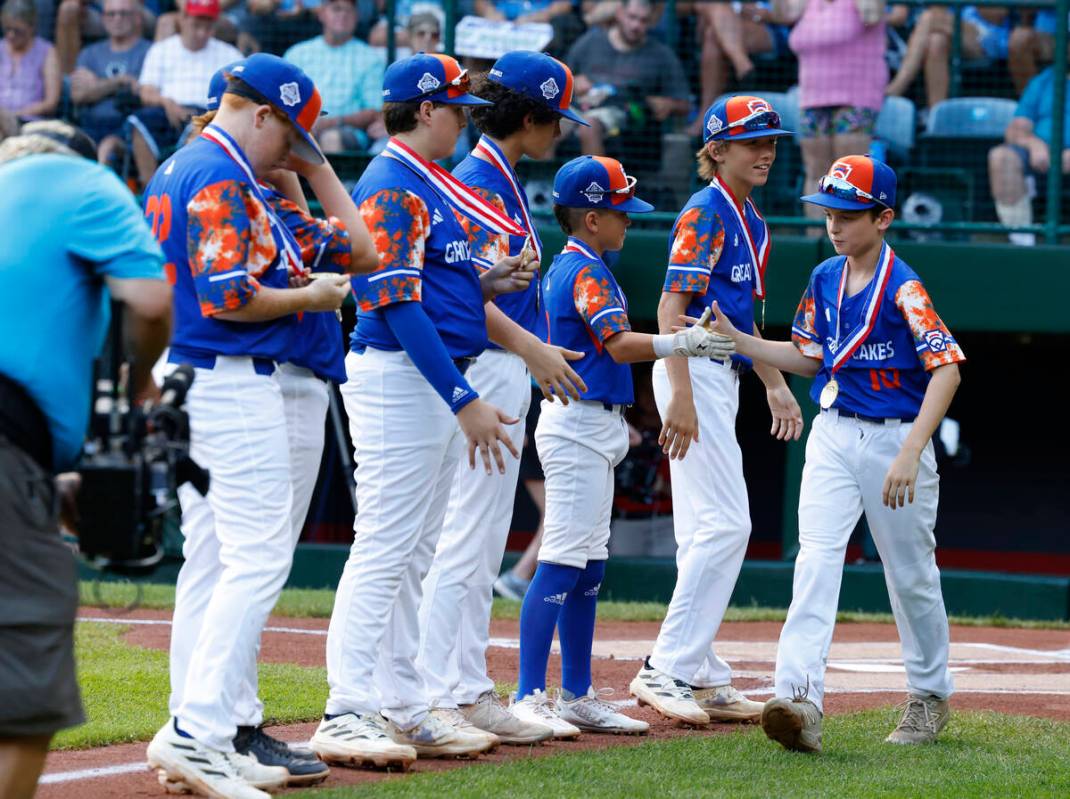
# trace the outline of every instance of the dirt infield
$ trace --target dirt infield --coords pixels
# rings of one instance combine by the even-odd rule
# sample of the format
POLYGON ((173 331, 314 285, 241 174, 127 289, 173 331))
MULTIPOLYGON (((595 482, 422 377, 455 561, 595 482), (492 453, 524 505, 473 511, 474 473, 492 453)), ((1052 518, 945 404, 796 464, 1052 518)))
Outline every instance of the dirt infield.
MULTIPOLYGON (((958 690, 952 704, 959 709, 982 709, 1070 721, 1070 632, 976 627, 952 627, 951 662, 958 690)), ((689 730, 667 722, 648 709, 634 707, 626 688, 657 634, 657 623, 599 623, 595 648, 594 680, 596 687, 610 686, 616 693, 609 699, 625 703, 628 713, 651 723, 651 733, 642 737, 584 735, 577 741, 522 748, 504 747, 476 763, 494 764, 517 758, 540 757, 584 749, 636 745, 642 741, 692 735, 731 734, 734 725, 713 725, 707 730, 689 730)), ((826 712, 831 715, 867 708, 893 705, 904 697, 905 679, 893 624, 839 624, 833 643, 826 681, 826 712)), ((56 752, 49 757, 38 796, 47 799, 62 797, 159 797, 165 795, 144 767, 144 743, 73 752, 56 752)), ((736 674, 735 686, 759 700, 770 695, 779 623, 755 623, 725 623, 718 636, 718 653, 732 664, 736 674)), ((263 638, 261 657, 266 661, 322 667, 327 620, 272 617, 263 638)), ((132 645, 158 649, 168 648, 170 612, 139 611, 125 615, 85 608, 81 618, 131 625, 124 639, 132 645)), ((515 683, 518 660, 516 622, 493 622, 488 664, 492 678, 505 683, 515 683)), ((326 786, 390 779, 405 779, 404 775, 335 768, 326 786)), ((316 724, 301 724, 273 729, 273 733, 290 741, 307 741, 316 724)), ((469 761, 420 761, 412 768, 413 773, 475 766, 469 761)), ((549 682, 556 685, 560 677, 556 656, 551 658, 549 682)))

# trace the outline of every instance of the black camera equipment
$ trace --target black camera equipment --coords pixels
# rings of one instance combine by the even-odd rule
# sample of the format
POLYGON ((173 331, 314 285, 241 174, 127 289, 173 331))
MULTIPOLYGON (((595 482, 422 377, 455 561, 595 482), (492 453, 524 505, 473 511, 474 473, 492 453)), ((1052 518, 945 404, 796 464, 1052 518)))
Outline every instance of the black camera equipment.
POLYGON ((176 488, 188 481, 202 496, 208 492, 209 474, 189 457, 189 420, 182 406, 195 374, 192 366, 181 364, 163 383, 160 400, 147 409, 130 404, 131 394, 122 379, 121 322, 118 309, 114 308, 110 365, 98 360, 90 431, 79 470, 81 481, 77 502, 79 549, 95 566, 113 571, 132 574, 150 572, 163 559, 163 527, 166 514, 177 506, 176 488))

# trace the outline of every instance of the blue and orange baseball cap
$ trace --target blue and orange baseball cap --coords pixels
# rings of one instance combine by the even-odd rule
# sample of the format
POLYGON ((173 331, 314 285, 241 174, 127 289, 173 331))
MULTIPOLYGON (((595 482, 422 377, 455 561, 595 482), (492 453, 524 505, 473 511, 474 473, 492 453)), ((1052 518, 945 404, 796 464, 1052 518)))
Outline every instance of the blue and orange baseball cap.
POLYGON ((704 143, 714 140, 740 140, 763 137, 792 135, 790 131, 781 128, 781 118, 768 101, 756 96, 743 95, 722 98, 713 103, 705 112, 703 120, 704 143))
POLYGON ((311 134, 311 129, 321 114, 322 100, 312 80, 297 66, 276 56, 258 52, 230 68, 229 76, 238 78, 287 116, 302 138, 292 149, 299 158, 314 164, 321 164, 326 160, 311 134))
POLYGON ((631 213, 645 213, 654 210, 653 206, 635 196, 637 178, 626 174, 621 163, 613 158, 587 155, 573 159, 561 167, 555 178, 553 189, 553 199, 555 204, 571 208, 602 208, 631 213))
POLYGON ((207 100, 205 106, 206 111, 217 111, 221 103, 221 99, 226 90, 227 82, 227 76, 233 72, 234 68, 244 63, 244 60, 239 60, 225 66, 216 71, 210 80, 207 100))
POLYGON ((495 62, 488 73, 488 79, 536 101, 566 118, 585 126, 590 126, 580 115, 570 109, 573 95, 574 82, 573 73, 568 66, 547 54, 531 51, 518 50, 505 53, 495 62))
POLYGON ((837 160, 820 180, 818 193, 802 196, 801 201, 823 207, 841 210, 863 210, 878 206, 895 209, 897 179, 894 171, 885 163, 866 155, 849 155, 837 160))
POLYGON ((493 104, 468 93, 470 82, 469 73, 452 57, 442 54, 418 53, 394 62, 385 70, 383 86, 383 101, 397 103, 430 101, 445 104, 475 106, 493 104))

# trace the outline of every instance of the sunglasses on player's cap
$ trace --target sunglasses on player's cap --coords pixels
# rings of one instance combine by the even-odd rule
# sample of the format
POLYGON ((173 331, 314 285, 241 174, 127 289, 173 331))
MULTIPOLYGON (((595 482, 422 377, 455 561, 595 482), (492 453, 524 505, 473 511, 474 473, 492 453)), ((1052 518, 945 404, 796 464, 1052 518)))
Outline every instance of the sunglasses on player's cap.
POLYGON ((394 103, 420 102, 427 100, 438 103, 473 106, 494 104, 469 94, 470 80, 468 70, 462 68, 456 60, 447 55, 419 53, 394 62, 385 70, 383 86, 383 101, 394 103))
MULTIPOLYGON (((267 102, 285 114, 301 137, 293 147, 294 154, 311 164, 322 164, 326 160, 311 134, 311 129, 322 113, 322 100, 312 80, 297 66, 279 57, 263 53, 257 53, 242 61, 224 68, 224 72, 231 77, 236 78, 253 90, 248 99, 267 102)), ((246 92, 229 88, 230 92, 245 96, 246 92)))
POLYGON ((488 79, 536 101, 562 116, 585 126, 590 126, 580 115, 570 109, 573 96, 574 81, 573 74, 569 67, 548 55, 539 52, 518 50, 506 53, 497 60, 488 72, 488 79))
POLYGON ((720 99, 710 106, 705 113, 703 121, 704 142, 715 140, 742 140, 763 137, 791 136, 791 132, 781 128, 781 118, 768 101, 756 96, 734 96, 720 99))
POLYGON ((846 211, 863 210, 876 206, 895 208, 897 178, 893 170, 883 162, 864 155, 850 155, 837 160, 826 175, 819 180, 819 192, 801 197, 803 202, 823 207, 846 211))
POLYGON ((645 213, 653 210, 654 206, 634 196, 638 179, 626 174, 620 162, 612 158, 596 156, 581 156, 566 163, 556 174, 553 189, 554 204, 572 208, 604 208, 631 213, 645 213))

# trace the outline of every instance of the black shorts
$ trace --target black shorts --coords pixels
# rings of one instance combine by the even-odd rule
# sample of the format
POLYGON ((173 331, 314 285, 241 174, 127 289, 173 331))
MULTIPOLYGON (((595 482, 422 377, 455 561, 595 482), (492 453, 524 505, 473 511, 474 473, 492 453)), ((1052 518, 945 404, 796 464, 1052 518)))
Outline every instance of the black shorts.
POLYGON ((536 449, 535 440, 535 431, 540 414, 543 395, 539 388, 532 386, 532 391, 531 401, 525 421, 525 445, 521 453, 519 475, 520 481, 543 481, 545 478, 536 449))
POLYGON ((76 679, 73 646, 73 632, 78 603, 77 573, 73 554, 59 538, 54 480, 31 457, 0 435, 0 622, 0 738, 41 736, 81 723, 85 720, 76 679))

